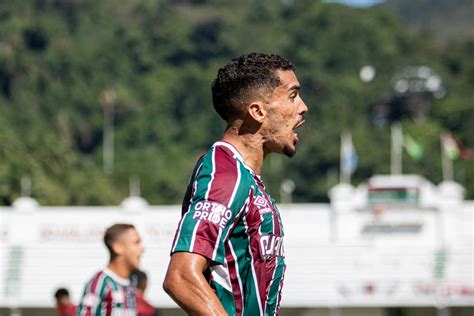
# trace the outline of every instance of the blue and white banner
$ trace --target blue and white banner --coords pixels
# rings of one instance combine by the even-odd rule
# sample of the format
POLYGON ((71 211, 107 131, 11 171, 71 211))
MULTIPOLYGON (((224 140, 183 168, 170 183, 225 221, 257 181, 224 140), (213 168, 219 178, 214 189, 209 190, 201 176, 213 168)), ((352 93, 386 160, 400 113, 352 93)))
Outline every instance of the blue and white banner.
POLYGON ((346 183, 350 182, 350 176, 354 173, 357 168, 358 161, 357 154, 353 145, 351 133, 345 130, 341 135, 341 181, 346 183))

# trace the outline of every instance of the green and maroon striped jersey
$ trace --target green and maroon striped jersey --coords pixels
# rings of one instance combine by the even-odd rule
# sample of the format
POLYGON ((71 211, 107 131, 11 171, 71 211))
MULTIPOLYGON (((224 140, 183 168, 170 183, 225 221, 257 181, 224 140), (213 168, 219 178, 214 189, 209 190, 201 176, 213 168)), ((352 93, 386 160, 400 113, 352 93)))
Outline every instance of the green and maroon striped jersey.
POLYGON ((120 277, 108 269, 105 269, 95 274, 91 280, 86 285, 80 304, 77 308, 77 315, 82 316, 136 316, 136 302, 134 290, 131 285, 129 280, 120 277))
POLYGON ((183 252, 197 253, 210 259, 213 263, 205 275, 229 315, 278 315, 285 269, 283 242, 283 228, 279 212, 274 201, 267 193, 260 177, 249 167, 245 165, 241 156, 233 146, 224 142, 216 142, 206 155, 198 160, 183 200, 182 215, 170 253, 183 252))

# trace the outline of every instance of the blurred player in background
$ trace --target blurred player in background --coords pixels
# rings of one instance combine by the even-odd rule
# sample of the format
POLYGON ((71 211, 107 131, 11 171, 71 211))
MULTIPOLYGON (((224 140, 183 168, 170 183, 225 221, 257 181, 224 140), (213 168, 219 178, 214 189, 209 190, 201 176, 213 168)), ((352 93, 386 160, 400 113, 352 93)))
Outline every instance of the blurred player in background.
POLYGON ((215 143, 208 152, 198 160, 185 195, 182 208, 182 215, 171 250, 172 255, 163 286, 169 295, 189 314, 202 315, 274 315, 279 313, 281 294, 286 266, 284 258, 283 241, 284 232, 279 212, 274 201, 266 191, 260 175, 264 160, 272 152, 292 157, 296 151, 296 145, 299 140, 295 130, 304 123, 303 115, 309 110, 299 95, 300 86, 291 63, 280 56, 252 53, 232 60, 220 70, 212 86, 213 105, 216 111, 227 124, 222 140, 215 143))
POLYGON ((54 295, 56 302, 56 315, 59 316, 73 316, 75 315, 76 307, 71 301, 70 297, 69 292, 67 289, 63 288, 58 288, 60 289, 57 289, 54 295))
POLYGON ((148 284, 148 278, 146 273, 140 270, 135 270, 132 274, 130 278, 135 288, 135 293, 137 306, 136 310, 137 312, 137 316, 159 316, 158 311, 146 300, 144 295, 148 284))
POLYGON ((77 309, 77 314, 86 316, 91 315, 97 316, 125 315, 129 316, 136 315, 136 302, 134 290, 130 283, 129 278, 132 272, 138 269, 140 264, 140 258, 144 251, 144 247, 141 240, 140 236, 133 225, 129 224, 115 224, 107 229, 104 236, 104 242, 110 254, 110 261, 106 268, 96 273, 93 277, 86 285, 80 304, 77 309))

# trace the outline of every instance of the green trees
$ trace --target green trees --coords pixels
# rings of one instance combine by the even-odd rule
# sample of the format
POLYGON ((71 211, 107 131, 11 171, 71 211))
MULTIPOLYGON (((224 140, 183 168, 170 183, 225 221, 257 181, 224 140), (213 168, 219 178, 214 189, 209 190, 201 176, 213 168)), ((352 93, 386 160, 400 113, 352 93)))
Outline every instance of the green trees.
MULTIPOLYGON (((392 78, 397 70, 409 65, 427 65, 441 75, 448 94, 440 100, 430 99, 432 106, 428 120, 416 123, 405 115, 403 124, 410 134, 420 140, 428 153, 419 162, 406 159, 405 171, 419 173, 436 182, 440 182, 439 132, 443 129, 451 130, 467 145, 474 147, 472 88, 474 84, 471 39, 446 49, 401 25, 394 16, 380 8, 358 9, 303 0, 278 2, 270 1, 126 1, 118 6, 115 1, 81 1, 28 0, 2 2, 0 13, 0 204, 10 204, 20 193, 20 179, 24 176, 32 177, 32 194, 44 205, 73 204, 118 204, 128 193, 128 182, 131 175, 140 177, 143 196, 153 204, 179 203, 194 162, 223 131, 224 125, 211 108, 210 85, 218 68, 230 58, 251 51, 275 52, 286 56, 295 63, 303 87, 302 94, 310 108, 307 123, 300 131, 302 141, 297 155, 291 160, 275 156, 269 160, 264 172, 271 191, 277 197, 280 182, 286 177, 296 181, 295 201, 325 201, 328 186, 333 185, 339 162, 339 134, 344 129, 351 129, 359 158, 359 167, 353 180, 357 183, 376 173, 389 173, 389 125, 377 126, 372 121, 374 105, 393 99, 392 78), (102 169, 104 91, 114 91, 114 122, 115 140, 114 172, 108 176, 102 169), (359 79, 358 70, 368 63, 377 69, 376 79, 366 84, 359 79)), ((456 179, 467 186, 469 197, 474 197, 474 169, 472 162, 458 161, 456 179)))

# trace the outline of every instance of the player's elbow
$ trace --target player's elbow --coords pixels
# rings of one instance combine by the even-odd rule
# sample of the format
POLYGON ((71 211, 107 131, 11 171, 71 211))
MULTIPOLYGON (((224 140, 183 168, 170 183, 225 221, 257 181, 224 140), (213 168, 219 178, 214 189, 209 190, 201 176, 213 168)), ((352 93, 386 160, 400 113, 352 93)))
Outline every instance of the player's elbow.
POLYGON ((209 265, 208 260, 204 257, 197 254, 185 252, 179 252, 172 255, 163 284, 164 291, 176 301, 187 299, 193 288, 194 289, 203 286, 203 283, 207 283, 203 275, 203 271, 207 269, 209 265))
POLYGON ((176 292, 178 288, 178 284, 180 284, 180 277, 178 273, 172 271, 168 271, 164 280, 163 284, 163 288, 166 293, 172 297, 174 297, 176 292))

